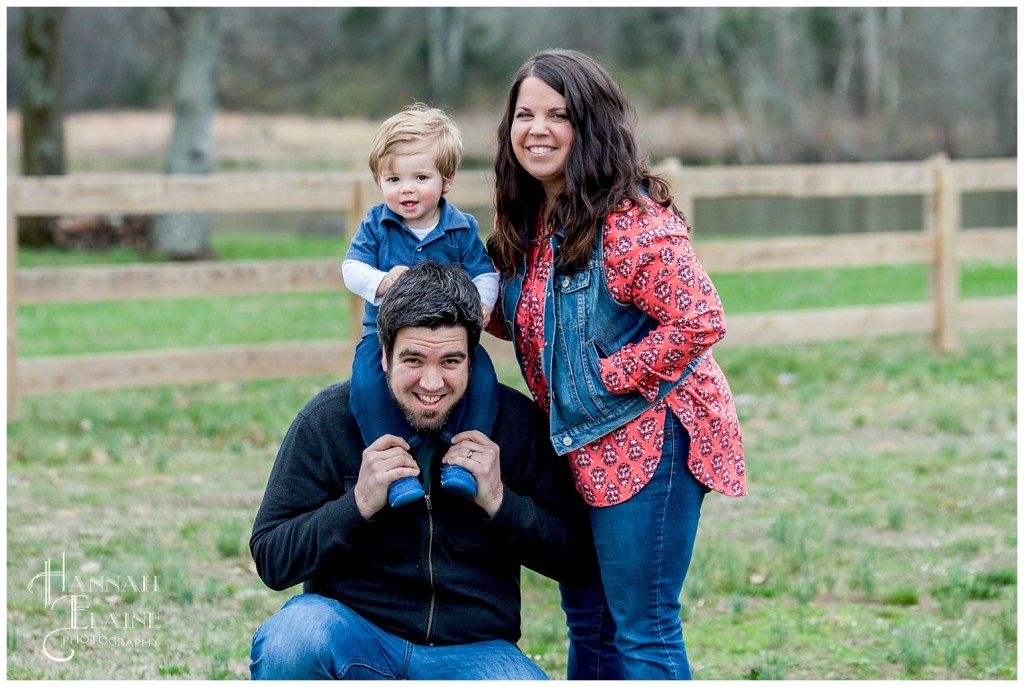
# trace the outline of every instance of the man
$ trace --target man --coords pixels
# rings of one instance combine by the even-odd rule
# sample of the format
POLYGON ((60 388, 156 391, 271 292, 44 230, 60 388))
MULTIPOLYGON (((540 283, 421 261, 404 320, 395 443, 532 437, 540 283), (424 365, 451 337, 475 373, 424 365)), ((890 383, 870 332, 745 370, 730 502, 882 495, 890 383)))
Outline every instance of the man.
POLYGON ((426 262, 411 267, 388 291, 377 316, 387 388, 349 407, 349 382, 330 386, 308 402, 291 426, 278 453, 255 523, 250 545, 259 575, 268 586, 279 591, 303 582, 304 589, 258 629, 253 638, 251 672, 254 679, 320 678, 355 679, 545 679, 544 673, 515 647, 520 635, 520 565, 560 580, 594 572, 594 556, 582 500, 576 497, 567 464, 556 458, 547 438, 546 422, 526 396, 493 380, 493 399, 466 397, 470 364, 482 327, 480 300, 474 284, 462 267, 426 262), (407 505, 389 506, 388 485, 405 476, 419 476, 426 496, 407 505), (462 465, 476 480, 476 493, 471 499, 442 487, 443 465, 462 465), (470 405, 489 414, 491 432, 462 431, 470 405))

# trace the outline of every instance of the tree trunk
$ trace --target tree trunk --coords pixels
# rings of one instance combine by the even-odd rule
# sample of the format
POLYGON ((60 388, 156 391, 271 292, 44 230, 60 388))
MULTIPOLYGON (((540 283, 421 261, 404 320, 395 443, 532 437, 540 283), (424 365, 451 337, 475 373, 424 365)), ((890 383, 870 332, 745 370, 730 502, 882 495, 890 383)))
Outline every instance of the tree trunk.
POLYGON ((858 153, 857 131, 854 122, 858 110, 851 95, 857 53, 855 29, 857 8, 840 8, 836 10, 840 29, 840 45, 837 68, 833 83, 830 109, 836 124, 835 132, 837 139, 830 154, 825 155, 826 161, 838 155, 839 159, 855 160, 858 153))
POLYGON ((882 72, 881 109, 885 136, 884 143, 885 149, 894 150, 900 137, 899 119, 898 115, 902 104, 902 88, 901 65, 904 59, 902 54, 903 26, 903 9, 898 7, 885 8, 884 21, 884 57, 885 65, 882 72))
MULTIPOLYGON (((217 8, 192 7, 167 9, 177 31, 180 54, 173 95, 174 128, 164 168, 166 174, 208 174, 212 168, 212 126, 216 103, 219 33, 219 12, 217 8)), ((209 237, 209 215, 205 213, 179 213, 159 216, 154 224, 154 247, 157 252, 171 259, 180 260, 199 259, 211 256, 209 237)))
MULTIPOLYGON (((65 173, 63 122, 63 80, 62 31, 66 9, 55 7, 25 7, 23 11, 22 35, 24 55, 24 73, 20 92, 22 171, 23 175, 61 175, 65 173)), ((18 228, 19 245, 40 247, 54 244, 49 218, 28 217, 19 219, 18 228)))
POLYGON ((428 9, 428 61, 430 78, 436 106, 452 106, 457 105, 461 90, 465 48, 465 38, 468 14, 468 9, 464 7, 434 7, 428 9))
POLYGON ((883 45, 881 37, 881 14, 884 8, 868 7, 862 9, 860 29, 861 29, 864 103, 863 114, 868 120, 869 124, 876 122, 881 110, 881 103, 883 68, 883 45))
MULTIPOLYGON (((1013 56, 1017 52, 1007 50, 1009 58, 998 59, 998 76, 995 80, 994 98, 993 99, 996 124, 997 154, 1009 157, 1017 157, 1017 73, 1013 56)), ((999 45, 1005 48, 1016 48, 1017 39, 1016 32, 1016 8, 998 8, 1000 17, 999 26, 999 45)))

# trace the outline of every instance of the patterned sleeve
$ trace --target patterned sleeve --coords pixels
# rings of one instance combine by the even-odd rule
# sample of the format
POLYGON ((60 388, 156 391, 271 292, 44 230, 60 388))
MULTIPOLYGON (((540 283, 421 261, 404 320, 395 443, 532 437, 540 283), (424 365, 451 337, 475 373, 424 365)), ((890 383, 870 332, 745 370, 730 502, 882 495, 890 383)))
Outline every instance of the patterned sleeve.
POLYGON ((725 318, 718 294, 692 249, 685 222, 668 210, 647 201, 647 213, 641 213, 635 205, 610 215, 606 222, 603 250, 608 285, 612 295, 619 302, 632 304, 657 321, 658 326, 639 342, 628 345, 600 362, 602 378, 609 391, 618 394, 637 392, 654 402, 660 382, 677 380, 687 365, 725 336, 725 318))

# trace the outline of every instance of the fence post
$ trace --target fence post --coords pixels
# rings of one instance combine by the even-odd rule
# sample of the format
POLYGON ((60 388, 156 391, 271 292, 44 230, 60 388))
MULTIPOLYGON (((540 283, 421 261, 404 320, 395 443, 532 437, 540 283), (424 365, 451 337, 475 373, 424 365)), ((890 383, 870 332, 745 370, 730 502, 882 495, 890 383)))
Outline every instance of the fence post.
POLYGON ((664 160, 657 171, 664 175, 670 186, 676 207, 679 209, 687 223, 692 229, 694 220, 694 197, 691 190, 686 183, 683 168, 678 158, 672 157, 664 160))
POLYGON ((18 413, 17 339, 17 307, 18 303, 17 284, 17 265, 18 235, 17 218, 12 200, 11 185, 9 181, 7 202, 8 206, 7 221, 8 230, 7 277, 7 421, 10 422, 17 419, 18 413))
POLYGON ((931 279, 935 310, 935 346, 942 354, 960 350, 956 318, 957 306, 960 295, 959 263, 957 256, 957 242, 961 221, 961 202, 960 193, 948 156, 943 152, 929 158, 934 171, 934 192, 931 205, 932 219, 931 226, 935 248, 931 279))
MULTIPOLYGON (((347 230, 349 244, 353 240, 364 217, 371 206, 370 201, 370 193, 365 182, 362 177, 357 177, 353 184, 353 195, 347 219, 347 230)), ((364 308, 364 301, 359 295, 349 292, 349 339, 354 345, 358 343, 362 332, 362 319, 364 308)))

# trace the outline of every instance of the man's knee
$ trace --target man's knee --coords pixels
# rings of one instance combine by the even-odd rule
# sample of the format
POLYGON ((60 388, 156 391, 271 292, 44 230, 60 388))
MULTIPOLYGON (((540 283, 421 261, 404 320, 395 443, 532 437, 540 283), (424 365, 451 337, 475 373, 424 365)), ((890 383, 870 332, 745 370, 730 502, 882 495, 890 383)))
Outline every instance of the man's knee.
POLYGON ((479 665, 477 673, 471 675, 468 679, 483 680, 548 680, 547 676, 539 666, 512 645, 508 649, 489 656, 479 665))
POLYGON ((312 595, 302 595, 295 597, 257 629, 252 640, 250 672, 253 679, 326 679, 331 677, 331 638, 339 617, 330 611, 328 600, 312 595))
POLYGON ((463 645, 441 647, 415 647, 410 664, 410 679, 443 680, 547 680, 546 674, 513 644, 503 640, 493 640, 463 645))

